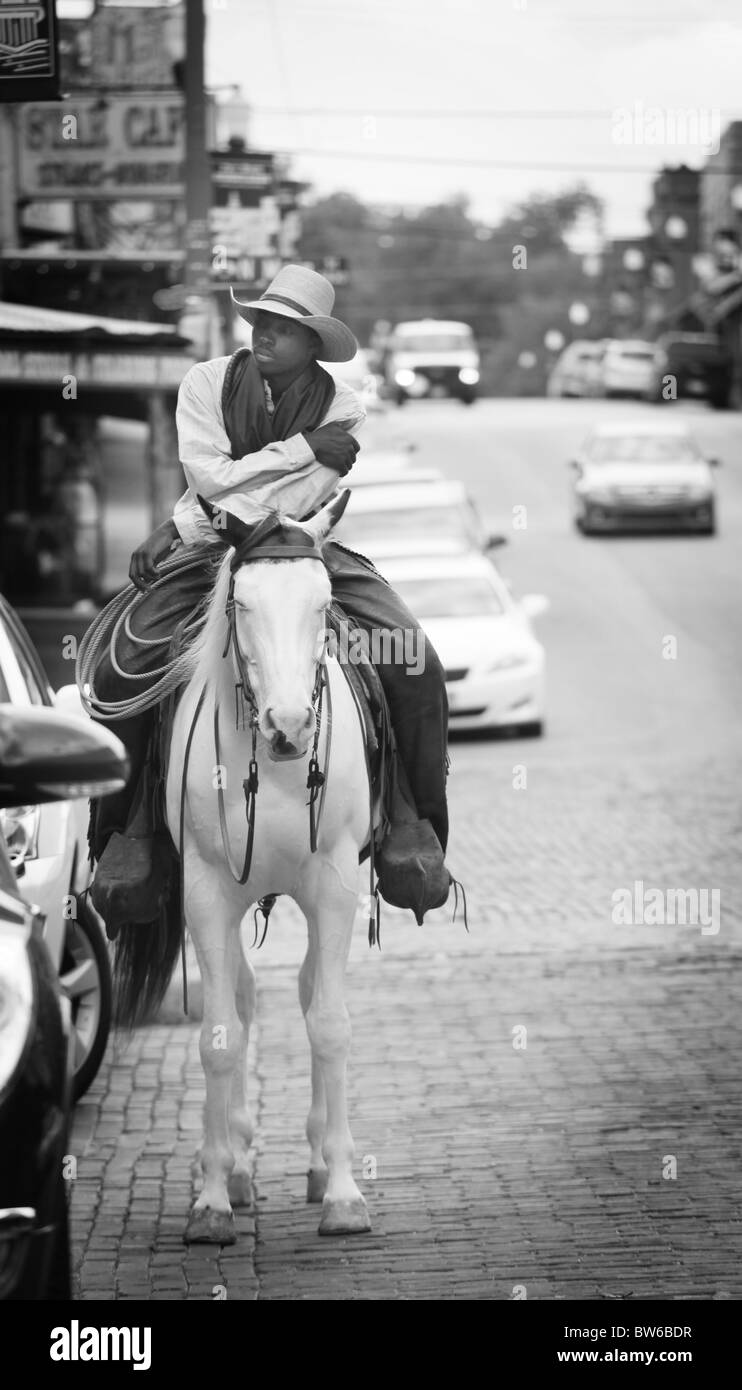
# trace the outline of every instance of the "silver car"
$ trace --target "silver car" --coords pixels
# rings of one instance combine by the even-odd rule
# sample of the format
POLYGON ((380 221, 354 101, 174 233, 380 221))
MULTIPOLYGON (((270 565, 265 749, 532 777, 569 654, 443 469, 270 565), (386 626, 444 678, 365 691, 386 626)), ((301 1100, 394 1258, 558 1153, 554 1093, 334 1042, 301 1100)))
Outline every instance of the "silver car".
POLYGON ((714 466, 720 461, 705 456, 683 423, 667 420, 649 424, 643 421, 606 424, 596 427, 571 465, 575 475, 573 496, 575 525, 585 534, 626 528, 655 530, 681 527, 705 534, 713 534, 716 522, 714 466))

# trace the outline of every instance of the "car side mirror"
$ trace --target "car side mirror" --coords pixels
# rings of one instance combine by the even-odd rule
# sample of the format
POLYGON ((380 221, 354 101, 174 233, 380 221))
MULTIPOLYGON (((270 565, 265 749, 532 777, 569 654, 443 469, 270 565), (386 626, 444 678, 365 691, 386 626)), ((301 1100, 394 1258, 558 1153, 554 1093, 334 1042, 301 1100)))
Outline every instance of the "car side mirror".
POLYGON ((508 538, 502 534, 496 533, 490 533, 485 538, 485 548, 487 551, 496 549, 508 543, 508 538))
POLYGON ((124 745, 107 728, 77 715, 62 714, 51 708, 22 708, 9 704, 0 704, 0 807, 31 805, 91 796, 100 797, 119 791, 126 785, 130 771, 129 760, 124 745))
POLYGON ((569 466, 573 471, 579 475, 583 472, 583 465, 581 460, 577 458, 574 458, 569 461, 569 466))
POLYGON ((550 601, 545 595, 536 593, 524 595, 520 601, 521 607, 523 611, 529 619, 536 618, 548 611, 550 607, 550 601))
POLYGON ((721 466, 721 458, 714 456, 707 458, 708 464, 713 467, 717 467, 721 466))

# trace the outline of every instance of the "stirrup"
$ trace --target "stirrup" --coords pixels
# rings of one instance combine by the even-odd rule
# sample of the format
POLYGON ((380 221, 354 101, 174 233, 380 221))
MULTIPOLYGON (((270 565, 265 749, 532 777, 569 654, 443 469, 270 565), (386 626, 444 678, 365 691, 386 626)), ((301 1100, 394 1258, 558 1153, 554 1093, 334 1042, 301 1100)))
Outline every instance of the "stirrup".
POLYGON ((426 912, 445 905, 448 899, 452 879, 446 866, 441 846, 429 820, 425 819, 393 821, 382 844, 376 859, 379 890, 388 904, 413 910, 418 926, 422 924, 426 912))

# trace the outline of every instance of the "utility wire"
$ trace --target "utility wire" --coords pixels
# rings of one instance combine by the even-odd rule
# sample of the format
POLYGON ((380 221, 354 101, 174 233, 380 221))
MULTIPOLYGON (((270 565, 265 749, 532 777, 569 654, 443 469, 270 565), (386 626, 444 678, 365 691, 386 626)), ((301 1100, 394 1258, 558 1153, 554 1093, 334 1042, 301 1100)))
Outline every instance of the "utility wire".
MULTIPOLYGON (((616 106, 609 109, 551 110, 542 108, 536 109, 503 108, 491 109, 441 109, 379 108, 370 103, 365 107, 295 107, 287 108, 250 105, 250 114, 272 117, 284 117, 307 116, 324 118, 347 117, 390 119, 457 119, 469 120, 480 119, 495 120, 499 119, 548 120, 562 119, 571 120, 615 120, 617 115, 632 111, 632 106, 616 106)), ((658 106, 662 109, 672 110, 681 109, 669 106, 665 103, 646 103, 646 110, 653 110, 658 106)), ((738 108, 714 108, 721 116, 726 109, 733 114, 738 108)))
MULTIPOLYGON (((606 174, 634 174, 659 176, 662 171, 654 167, 638 165, 590 164, 560 163, 548 161, 501 161, 468 156, 464 154, 449 157, 433 155, 378 153, 353 149, 341 150, 295 147, 274 150, 273 153, 287 157, 309 157, 319 159, 339 159, 343 160, 442 166, 462 166, 488 168, 504 171, 536 171, 585 174, 595 173, 606 174)), ((719 168, 707 166, 700 170, 690 172, 742 176, 742 169, 719 168)))

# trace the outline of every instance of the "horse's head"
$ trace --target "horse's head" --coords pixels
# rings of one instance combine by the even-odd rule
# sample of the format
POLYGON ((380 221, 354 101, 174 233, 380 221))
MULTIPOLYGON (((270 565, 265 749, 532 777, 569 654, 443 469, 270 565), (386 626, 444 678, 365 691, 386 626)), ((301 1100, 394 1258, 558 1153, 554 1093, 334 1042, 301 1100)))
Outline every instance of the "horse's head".
POLYGON ((331 598, 330 580, 322 556, 322 544, 343 512, 351 493, 347 490, 323 508, 311 521, 298 524, 275 515, 252 526, 208 503, 201 502, 224 541, 233 547, 228 612, 231 626, 233 657, 249 698, 251 691, 259 729, 266 740, 272 757, 279 760, 302 757, 307 752, 316 728, 315 700, 319 667, 325 651, 325 614, 331 598))

